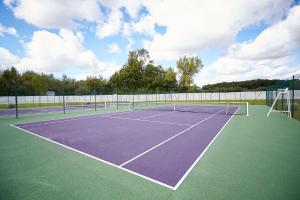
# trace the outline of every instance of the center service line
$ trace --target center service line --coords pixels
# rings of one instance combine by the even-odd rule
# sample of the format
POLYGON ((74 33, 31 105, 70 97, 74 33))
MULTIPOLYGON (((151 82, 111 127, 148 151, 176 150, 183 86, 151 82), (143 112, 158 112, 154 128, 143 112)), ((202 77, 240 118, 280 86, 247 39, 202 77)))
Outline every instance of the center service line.
POLYGON ((118 166, 122 167, 127 164, 142 156, 147 153, 151 151, 164 144, 180 135, 191 129, 196 126, 206 121, 212 117, 218 114, 222 111, 225 109, 223 109, 218 112, 206 118, 195 124, 180 132, 166 140, 149 149, 138 155, 127 161, 120 165, 118 166))

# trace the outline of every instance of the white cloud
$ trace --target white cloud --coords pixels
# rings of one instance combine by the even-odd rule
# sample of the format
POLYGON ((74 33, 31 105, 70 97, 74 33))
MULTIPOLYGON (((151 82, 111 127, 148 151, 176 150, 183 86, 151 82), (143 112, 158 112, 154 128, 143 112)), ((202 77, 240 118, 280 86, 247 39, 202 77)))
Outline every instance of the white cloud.
POLYGON ((281 18, 288 10, 292 2, 291 0, 263 0, 255 2, 251 1, 230 0, 223 3, 218 0, 205 0, 175 1, 171 0, 159 1, 145 1, 144 4, 156 23, 166 27, 166 33, 162 35, 158 33, 154 35, 154 39, 144 43, 144 47, 150 51, 155 59, 173 60, 185 54, 198 53, 203 50, 209 48, 222 48, 232 44, 238 32, 249 25, 254 25, 262 22, 273 23, 281 18))
POLYGON ((155 19, 150 15, 142 15, 139 19, 139 20, 126 23, 123 23, 122 28, 122 32, 123 36, 128 37, 129 37, 135 34, 141 34, 139 35, 149 36, 152 38, 156 35, 155 26, 155 19))
POLYGON ((112 36, 118 34, 121 28, 122 24, 122 20, 123 16, 121 12, 118 10, 112 10, 106 22, 102 24, 103 23, 98 24, 97 26, 96 35, 100 38, 104 38, 110 36, 112 36))
POLYGON ((15 28, 13 27, 7 27, 3 26, 0 22, 0 36, 4 36, 4 34, 10 34, 16 36, 17 36, 17 32, 15 28))
POLYGON ((100 75, 105 78, 108 78, 112 75, 118 70, 119 70, 122 66, 114 62, 109 63, 105 62, 99 62, 99 66, 100 65, 102 69, 106 69, 104 70, 102 70, 100 74, 99 72, 100 71, 96 69, 82 70, 81 69, 81 73, 76 75, 74 78, 77 80, 83 80, 87 78, 85 77, 91 76, 95 76, 100 75))
POLYGON ((100 0, 101 4, 106 6, 107 7, 112 10, 117 10, 121 8, 125 8, 130 17, 134 19, 137 18, 139 11, 142 5, 142 0, 125 0, 127 1, 121 0, 100 0))
MULTIPOLYGON (((134 22, 130 23, 124 22, 124 16, 120 9, 124 8, 132 19, 136 21, 139 15, 138 15, 142 5, 142 0, 129 0, 125 1, 121 0, 100 0, 101 4, 105 6, 110 9, 110 13, 105 22, 98 23, 96 33, 97 36, 102 39, 103 38, 116 35, 121 32, 122 32, 124 36, 130 36, 133 32, 144 33, 150 30, 150 17, 146 16, 138 20, 140 22, 134 22)), ((152 30, 148 32, 153 35, 154 26, 152 30)))
POLYGON ((109 63, 100 61, 92 51, 84 48, 83 43, 84 38, 80 32, 75 33, 75 34, 71 31, 65 30, 61 30, 59 35, 46 31, 38 31, 34 32, 31 42, 25 43, 26 56, 20 60, 20 62, 16 65, 19 70, 23 71, 28 70, 32 70, 40 72, 45 72, 49 73, 62 72, 69 69, 76 69, 84 71, 85 73, 89 72, 96 73, 106 76, 110 74, 120 66, 113 62, 109 63))
POLYGON ((59 29, 63 28, 67 29, 76 28, 79 24, 74 20, 85 20, 90 22, 100 20, 101 14, 100 8, 96 0, 63 0, 65 1, 57 0, 45 0, 41 1, 31 0, 7 0, 3 3, 9 7, 17 18, 22 19, 29 23, 41 28, 55 28, 59 29))
POLYGON ((108 45, 109 53, 113 53, 112 54, 116 53, 120 53, 121 51, 121 50, 118 44, 117 43, 113 43, 108 45))
POLYGON ((133 31, 138 33, 141 34, 148 35, 152 37, 154 37, 156 33, 155 28, 155 22, 154 18, 150 15, 142 15, 138 22, 134 23, 132 23, 132 27, 133 31))
POLYGON ((259 34, 254 40, 246 42, 233 44, 228 50, 227 53, 222 56, 209 66, 205 67, 197 78, 197 83, 201 85, 209 83, 214 83, 224 81, 228 81, 252 79, 257 78, 286 78, 292 74, 300 70, 300 66, 291 67, 288 65, 294 61, 297 58, 291 55, 291 51, 300 48, 300 38, 299 34, 300 30, 300 6, 296 6, 291 9, 286 19, 280 22, 274 24, 259 34))
POLYGON ((13 66, 17 63, 18 63, 19 60, 17 56, 13 55, 10 51, 4 48, 0 47, 0 66, 3 67, 9 67, 13 66))

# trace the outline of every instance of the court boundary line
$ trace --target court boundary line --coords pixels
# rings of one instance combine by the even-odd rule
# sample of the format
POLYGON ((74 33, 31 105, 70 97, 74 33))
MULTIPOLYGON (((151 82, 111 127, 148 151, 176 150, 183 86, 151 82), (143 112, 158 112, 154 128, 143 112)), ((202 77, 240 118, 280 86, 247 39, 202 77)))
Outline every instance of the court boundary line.
POLYGON ((173 122, 167 122, 152 120, 141 119, 131 118, 122 117, 106 116, 100 116, 106 118, 119 119, 123 120, 138 121, 153 123, 158 123, 165 124, 174 125, 189 126, 193 126, 190 124, 179 123, 173 122))
MULTIPOLYGON (((57 111, 55 110, 47 112, 42 112, 30 113, 20 114, 20 113, 18 114, 25 117, 36 116, 46 114, 50 114, 63 113, 63 108, 62 111, 57 111)), ((79 109, 69 110, 70 112, 68 113, 78 113, 84 111, 89 111, 95 109, 93 108, 89 109, 79 109)), ((11 114, 13 115, 0 115, 2 118, 2 116, 5 117, 14 117, 15 115, 15 113, 11 114)), ((18 108, 21 109, 32 109, 30 108, 18 108)), ((67 108, 66 111, 68 110, 67 108)), ((96 110, 99 111, 101 110, 96 110)), ((37 108, 39 108, 38 106, 37 108)))
MULTIPOLYGON (((101 116, 106 114, 123 113, 127 112, 128 113, 140 111, 141 110, 120 110, 122 111, 112 112, 105 112, 96 114, 94 113, 90 115, 82 116, 73 116, 64 118, 54 119, 49 119, 34 121, 29 121, 20 123, 16 123, 12 125, 23 125, 33 123, 31 124, 36 123, 47 124, 49 123, 42 123, 45 122, 52 122, 50 123, 58 122, 62 121, 62 122, 66 121, 70 121, 80 119, 90 118, 97 117, 101 116)), ((34 125, 38 125, 40 124, 36 124, 34 125)))
POLYGON ((220 113, 220 112, 224 110, 225 109, 223 109, 218 112, 214 114, 209 116, 193 125, 176 134, 162 142, 156 145, 141 153, 127 161, 121 164, 120 166, 123 166, 131 162, 148 153, 153 150, 175 138, 189 130, 198 125, 203 123, 204 122, 220 113))
POLYGON ((156 183, 160 185, 170 189, 175 190, 175 188, 174 187, 159 181, 143 175, 133 171, 110 162, 96 157, 87 153, 81 151, 76 149, 60 143, 50 139, 37 134, 19 127, 15 126, 14 124, 10 124, 10 126, 20 130, 28 133, 32 135, 45 140, 51 143, 53 143, 60 146, 70 150, 86 156, 93 159, 108 165, 119 169, 129 173, 145 179, 151 182, 156 183))
MULTIPOLYGON (((94 115, 79 117, 67 118, 65 119, 49 120, 35 121, 37 122, 19 123, 14 125, 24 125, 23 127, 39 126, 49 124, 66 122, 84 119, 95 118, 95 117, 106 118, 118 119, 127 120, 141 121, 145 122, 156 123, 168 124, 172 125, 191 126, 193 125, 189 124, 179 123, 173 122, 167 122, 152 120, 141 119, 121 117, 109 116, 113 113, 105 113, 98 115, 94 115), (39 123, 40 122, 42 123, 39 123)), ((117 113, 126 113, 126 110, 122 112, 114 112, 117 113)), ((127 113, 130 113, 135 112, 137 111, 128 111, 127 113)))
POLYGON ((139 119, 143 120, 155 117, 165 115, 172 113, 174 113, 174 111, 169 111, 171 112, 157 114, 151 115, 146 117, 140 118, 139 119))
POLYGON ((175 190, 182 184, 188 175, 199 161, 206 152, 216 139, 222 131, 227 125, 235 115, 235 113, 240 109, 238 108, 227 121, 223 126, 218 132, 215 136, 207 146, 198 157, 185 173, 181 178, 176 184, 174 187, 175 190))
MULTIPOLYGON (((234 116, 235 112, 239 109, 237 109, 234 113, 224 125, 206 148, 194 162, 193 164, 180 180, 179 180, 175 186, 172 186, 167 184, 138 173, 126 168, 121 165, 117 165, 108 161, 101 159, 89 154, 76 149, 60 143, 45 137, 32 132, 17 126, 18 125, 23 125, 21 124, 10 124, 11 127, 15 128, 28 133, 32 135, 45 140, 49 142, 53 143, 70 150, 86 156, 93 159, 108 165, 119 169, 129 173, 145 179, 149 181, 160 185, 173 190, 175 191, 181 184, 193 168, 198 162, 203 155, 216 138, 230 121, 234 116)), ((218 114, 223 110, 220 111, 210 116, 209 116, 207 120, 212 117, 218 114)), ((199 123, 204 120, 201 120, 201 121, 193 125, 197 125, 202 123, 199 123)), ((123 112, 132 112, 130 111, 120 111, 123 112)), ((93 115, 90 117, 95 116, 100 116, 98 115, 93 115)), ((188 128, 188 130, 192 128, 193 126, 188 128)), ((51 121, 49 120, 41 120, 44 121, 51 121)), ((27 123, 31 123, 32 122, 27 122, 27 123)), ((85 117, 89 117, 91 116, 87 116, 85 117)))

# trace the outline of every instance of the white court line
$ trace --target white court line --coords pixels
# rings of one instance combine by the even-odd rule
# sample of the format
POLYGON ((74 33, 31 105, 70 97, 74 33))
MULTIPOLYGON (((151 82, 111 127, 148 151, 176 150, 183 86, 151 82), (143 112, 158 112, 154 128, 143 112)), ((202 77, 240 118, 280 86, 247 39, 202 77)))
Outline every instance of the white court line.
POLYGON ((169 112, 160 114, 151 115, 146 117, 140 118, 138 119, 147 119, 159 116, 166 115, 172 113, 174 113, 174 111, 169 112))
POLYGON ((87 119, 92 118, 101 117, 105 115, 116 114, 123 114, 125 113, 138 112, 134 110, 135 111, 127 111, 111 112, 95 114, 87 116, 78 117, 74 116, 69 118, 53 119, 43 120, 31 122, 18 123, 15 125, 25 125, 22 127, 34 126, 43 125, 45 124, 58 123, 77 120, 83 119, 87 119))
MULTIPOLYGON (((227 125, 234 115, 232 115, 215 137, 212 141, 199 157, 197 159, 189 169, 180 180, 174 187, 166 184, 154 179, 148 177, 138 173, 122 167, 122 165, 119 166, 117 165, 101 159, 88 154, 73 148, 62 144, 45 137, 39 135, 24 129, 16 126, 17 125, 10 124, 10 126, 26 132, 33 135, 46 140, 47 141, 57 144, 63 147, 73 151, 84 155, 94 159, 101 162, 117 168, 119 169, 135 175, 150 181, 154 183, 156 183, 167 188, 174 190, 176 190, 180 185, 188 174, 196 164, 211 144, 216 138, 220 133, 226 125, 227 125)), ((200 124, 203 120, 202 120, 193 126, 200 124)), ((210 118, 215 115, 219 113, 219 112, 215 114, 207 118, 210 118)), ((191 126, 189 129, 192 128, 191 126)), ((222 111, 221 109, 220 113, 222 111)))
POLYGON ((173 122, 166 122, 160 121, 150 120, 142 119, 130 118, 122 117, 106 116, 100 116, 105 118, 120 119, 124 120, 139 121, 147 122, 156 123, 166 124, 175 125, 189 126, 193 126, 190 124, 179 123, 173 122))
POLYGON ((177 183, 174 188, 175 188, 175 190, 180 186, 190 172, 198 162, 200 159, 211 145, 222 131, 225 127, 231 120, 235 114, 239 109, 239 107, 234 113, 223 126, 216 135, 211 141, 208 145, 204 150, 198 157, 190 167, 181 178, 177 183))
POLYGON ((120 165, 121 167, 131 162, 147 153, 168 142, 173 139, 189 130, 198 125, 206 121, 212 117, 218 114, 222 111, 225 109, 223 109, 218 112, 212 115, 211 115, 208 117, 195 124, 180 132, 166 140, 160 143, 145 151, 129 160, 120 165))
POLYGON ((32 132, 16 126, 12 124, 9 125, 11 126, 18 129, 28 133, 35 136, 43 139, 49 142, 56 144, 65 148, 73 151, 79 153, 96 160, 109 165, 115 167, 119 169, 135 175, 150 181, 173 190, 175 190, 175 188, 171 186, 156 180, 143 175, 138 173, 122 167, 107 161, 101 159, 86 153, 81 151, 65 145, 42 136, 34 133, 32 132))
POLYGON ((18 125, 22 125, 22 127, 35 126, 43 125, 47 124, 58 123, 77 120, 83 119, 87 119, 92 118, 99 117, 99 115, 92 115, 92 116, 76 117, 70 118, 64 119, 66 118, 58 119, 48 120, 44 120, 32 122, 27 122, 15 124, 18 125))

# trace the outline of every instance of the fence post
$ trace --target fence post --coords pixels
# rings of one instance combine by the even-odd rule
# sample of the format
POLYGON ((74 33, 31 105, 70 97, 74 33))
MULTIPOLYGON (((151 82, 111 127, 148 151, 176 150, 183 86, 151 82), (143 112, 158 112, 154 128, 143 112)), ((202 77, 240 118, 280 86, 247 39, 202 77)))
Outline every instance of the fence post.
POLYGON ((270 104, 267 102, 269 101, 268 94, 268 89, 266 89, 265 94, 266 92, 265 96, 266 94, 266 105, 270 104))
MULTIPOLYGON (((278 101, 276 101, 275 109, 278 109, 278 101)), ((277 96, 278 90, 276 88, 276 94, 275 99, 277 96)))
POLYGON ((294 116, 294 98, 295 100, 294 91, 294 87, 295 77, 293 74, 292 85, 292 112, 291 113, 293 119, 294 116))
POLYGON ((200 93, 201 97, 200 95, 200 100, 202 103, 202 90, 200 93))
POLYGON ((64 78, 62 83, 63 85, 62 91, 63 95, 63 109, 64 115, 66 113, 65 102, 65 98, 64 94, 65 96, 64 91, 64 78))
POLYGON ((146 104, 148 101, 148 97, 147 99, 148 94, 148 90, 145 94, 145 98, 146 104))
POLYGON ((119 108, 118 103, 119 105, 119 97, 117 93, 116 94, 116 100, 117 110, 119 108))
POLYGON ((96 103, 97 105, 96 100, 96 92, 95 83, 94 85, 94 103, 95 101, 94 109, 96 112, 96 103))
POLYGON ((14 83, 14 88, 15 102, 15 107, 16 115, 16 119, 18 119, 18 103, 17 88, 17 81, 15 78, 14 83))

